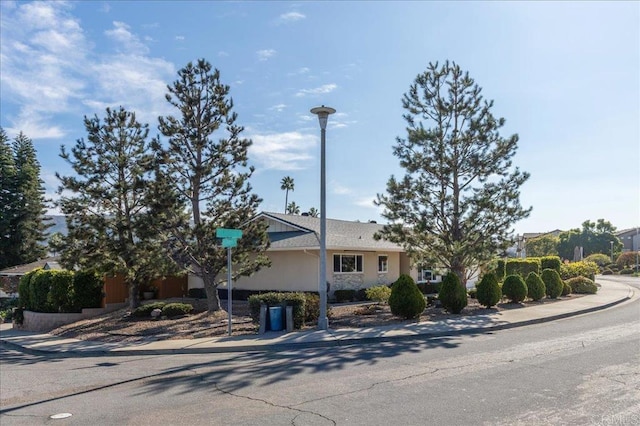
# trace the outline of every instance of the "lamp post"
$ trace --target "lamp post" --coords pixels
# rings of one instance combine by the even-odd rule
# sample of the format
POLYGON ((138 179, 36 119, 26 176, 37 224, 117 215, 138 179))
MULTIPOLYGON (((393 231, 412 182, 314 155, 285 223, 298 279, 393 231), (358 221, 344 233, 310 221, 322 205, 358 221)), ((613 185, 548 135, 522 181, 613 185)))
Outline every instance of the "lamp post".
POLYGON ((320 273, 318 287, 320 298, 320 313, 318 321, 318 328, 324 330, 328 330, 327 305, 326 266, 326 185, 325 149, 326 127, 329 115, 335 113, 335 109, 323 106, 313 108, 309 111, 318 116, 321 130, 321 190, 320 213, 320 273))

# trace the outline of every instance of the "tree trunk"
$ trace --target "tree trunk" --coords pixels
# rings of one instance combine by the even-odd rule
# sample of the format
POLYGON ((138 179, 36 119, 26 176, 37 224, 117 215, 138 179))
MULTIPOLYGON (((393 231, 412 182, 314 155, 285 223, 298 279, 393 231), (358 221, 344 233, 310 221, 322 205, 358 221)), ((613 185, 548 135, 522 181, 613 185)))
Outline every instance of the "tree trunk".
POLYGON ((455 273, 458 277, 463 286, 466 288, 466 270, 465 266, 459 259, 455 258, 451 260, 451 271, 455 273))
POLYGON ((128 282, 129 298, 129 306, 132 311, 136 309, 140 304, 139 291, 139 284, 136 282, 128 282))
POLYGON ((220 301, 218 296, 217 287, 215 283, 215 277, 205 273, 202 277, 204 283, 207 299, 208 313, 212 313, 220 310, 220 301))

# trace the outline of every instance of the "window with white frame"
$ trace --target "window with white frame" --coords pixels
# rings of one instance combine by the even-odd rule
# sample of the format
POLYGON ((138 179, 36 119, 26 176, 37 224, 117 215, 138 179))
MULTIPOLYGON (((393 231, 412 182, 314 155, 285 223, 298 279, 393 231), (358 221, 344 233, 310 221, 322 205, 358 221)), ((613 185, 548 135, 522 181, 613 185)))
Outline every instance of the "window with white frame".
POLYGON ((426 266, 418 268, 418 277, 417 282, 420 283, 428 282, 433 280, 433 271, 430 267, 426 266))
POLYGON ((388 272, 388 255, 384 254, 386 255, 378 255, 378 272, 380 273, 384 273, 388 272))
POLYGON ((333 271, 336 273, 359 273, 363 272, 363 256, 358 254, 333 254, 333 262, 334 266, 333 271))

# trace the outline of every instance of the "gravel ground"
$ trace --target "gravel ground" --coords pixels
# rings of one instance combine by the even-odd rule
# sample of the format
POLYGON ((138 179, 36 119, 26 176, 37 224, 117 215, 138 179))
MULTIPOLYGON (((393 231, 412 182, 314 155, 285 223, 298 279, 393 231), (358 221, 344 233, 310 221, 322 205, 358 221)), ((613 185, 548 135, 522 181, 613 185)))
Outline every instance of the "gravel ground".
MULTIPOLYGON (((172 299, 165 302, 179 302, 192 304, 195 308, 192 314, 178 318, 166 319, 136 318, 130 315, 130 310, 125 308, 97 317, 62 326, 49 332, 57 336, 107 342, 121 342, 132 343, 171 339, 185 339, 220 336, 226 335, 228 331, 228 316, 225 309, 212 314, 206 313, 206 300, 190 299, 172 299)), ((332 305, 329 311, 330 326, 335 329, 344 328, 354 328, 439 320, 464 316, 488 314, 507 309, 522 309, 542 303, 560 303, 564 300, 581 296, 572 295, 554 300, 544 300, 544 302, 527 302, 519 304, 502 303, 491 309, 484 308, 474 299, 469 299, 467 307, 458 315, 449 314, 440 307, 428 306, 418 320, 403 320, 392 315, 388 306, 368 303, 359 303, 332 305)), ((244 301, 233 301, 232 335, 249 335, 258 333, 258 325, 253 323, 250 317, 248 303, 244 301)), ((226 300, 221 305, 226 309, 226 300)), ((313 324, 306 327, 313 328, 313 324)))

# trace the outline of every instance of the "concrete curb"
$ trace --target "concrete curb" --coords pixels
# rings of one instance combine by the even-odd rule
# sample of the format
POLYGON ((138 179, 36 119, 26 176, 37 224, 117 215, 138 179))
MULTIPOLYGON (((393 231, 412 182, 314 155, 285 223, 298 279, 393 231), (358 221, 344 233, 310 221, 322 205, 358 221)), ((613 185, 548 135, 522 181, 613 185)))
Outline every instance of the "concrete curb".
POLYGON ((136 356, 220 353, 255 352, 277 352, 304 348, 337 347, 344 347, 359 344, 368 344, 384 342, 403 342, 436 338, 467 335, 477 335, 497 331, 554 321, 607 309, 632 299, 634 295, 634 289, 628 285, 627 294, 615 300, 599 305, 573 311, 508 323, 464 329, 456 329, 401 335, 351 337, 341 338, 330 331, 331 339, 299 342, 290 342, 263 344, 227 345, 219 346, 169 348, 145 349, 135 349, 119 348, 95 350, 73 350, 65 351, 30 348, 8 340, 0 335, 0 343, 32 355, 44 356, 48 358, 136 356))

